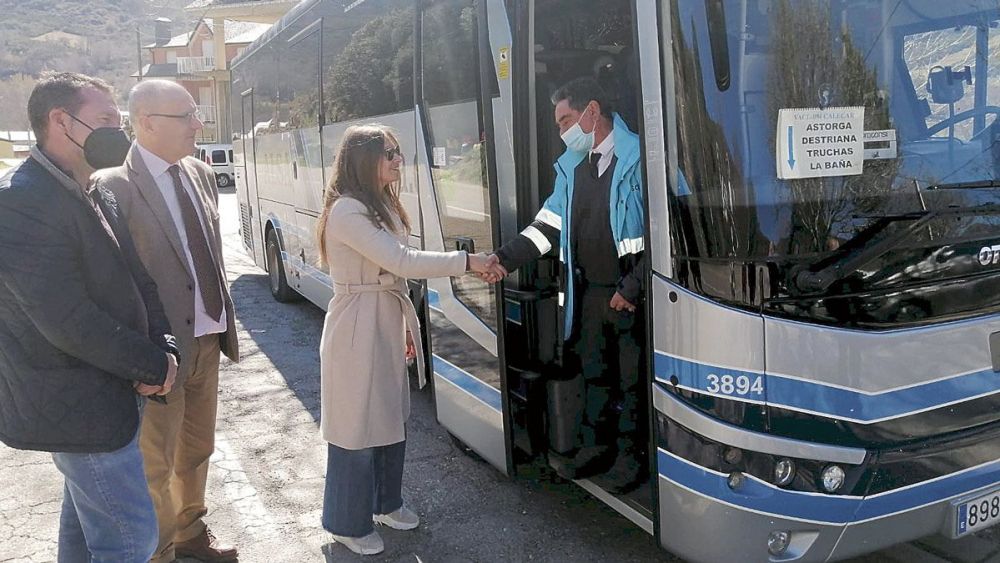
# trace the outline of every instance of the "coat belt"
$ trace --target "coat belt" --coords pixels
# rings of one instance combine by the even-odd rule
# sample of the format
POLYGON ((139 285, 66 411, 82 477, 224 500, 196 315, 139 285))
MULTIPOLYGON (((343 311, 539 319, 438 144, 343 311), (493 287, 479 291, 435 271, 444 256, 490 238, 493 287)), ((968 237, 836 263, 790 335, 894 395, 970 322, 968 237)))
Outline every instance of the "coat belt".
POLYGON ((391 274, 381 274, 379 277, 379 283, 375 284, 348 284, 340 283, 335 281, 333 285, 335 295, 344 295, 374 292, 403 291, 399 282, 401 279, 391 274))
POLYGON ((379 275, 379 284, 347 284, 334 282, 334 296, 379 292, 385 292, 397 298, 400 302, 407 330, 412 334, 417 354, 418 378, 418 384, 421 389, 426 385, 427 380, 423 360, 423 340, 421 336, 419 321, 414 305, 400 282, 401 278, 389 273, 379 275))

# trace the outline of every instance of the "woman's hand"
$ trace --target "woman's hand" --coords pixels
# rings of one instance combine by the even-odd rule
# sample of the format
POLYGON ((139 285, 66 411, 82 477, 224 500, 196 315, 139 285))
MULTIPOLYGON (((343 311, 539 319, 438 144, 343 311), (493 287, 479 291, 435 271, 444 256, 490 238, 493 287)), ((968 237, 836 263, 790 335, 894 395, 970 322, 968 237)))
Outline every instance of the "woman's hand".
POLYGON ((405 357, 406 361, 414 360, 416 357, 416 349, 414 341, 411 332, 407 331, 406 336, 406 344, 405 357))
POLYGON ((496 283, 508 275, 507 270, 500 264, 498 256, 494 254, 490 255, 483 253, 471 254, 468 256, 470 269, 473 272, 483 281, 489 283, 496 283))

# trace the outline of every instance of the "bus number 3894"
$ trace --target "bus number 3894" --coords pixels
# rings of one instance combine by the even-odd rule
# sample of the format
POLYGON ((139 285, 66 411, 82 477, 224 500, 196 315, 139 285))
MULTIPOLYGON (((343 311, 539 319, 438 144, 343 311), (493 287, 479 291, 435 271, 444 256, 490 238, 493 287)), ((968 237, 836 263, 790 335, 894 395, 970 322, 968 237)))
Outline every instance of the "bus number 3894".
POLYGON ((711 393, 720 393, 726 395, 737 395, 744 396, 752 394, 755 395, 762 395, 764 390, 762 376, 756 376, 752 381, 750 376, 744 375, 735 376, 728 374, 721 375, 713 374, 707 374, 707 391, 711 393))

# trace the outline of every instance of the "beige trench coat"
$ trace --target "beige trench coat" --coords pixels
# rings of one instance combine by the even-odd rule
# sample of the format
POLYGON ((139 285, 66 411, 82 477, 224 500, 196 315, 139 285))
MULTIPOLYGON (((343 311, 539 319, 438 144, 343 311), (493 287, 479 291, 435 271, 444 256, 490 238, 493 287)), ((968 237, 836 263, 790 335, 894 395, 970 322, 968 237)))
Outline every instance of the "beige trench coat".
POLYGON ((434 252, 418 251, 407 246, 407 236, 373 226, 363 203, 345 196, 334 203, 325 228, 326 256, 336 293, 329 303, 320 346, 321 372, 321 432, 325 441, 346 449, 359 449, 397 443, 405 439, 404 426, 410 411, 409 388, 405 358, 405 332, 411 330, 420 355, 419 328, 404 278, 430 278, 462 275, 466 271, 466 252, 434 252))

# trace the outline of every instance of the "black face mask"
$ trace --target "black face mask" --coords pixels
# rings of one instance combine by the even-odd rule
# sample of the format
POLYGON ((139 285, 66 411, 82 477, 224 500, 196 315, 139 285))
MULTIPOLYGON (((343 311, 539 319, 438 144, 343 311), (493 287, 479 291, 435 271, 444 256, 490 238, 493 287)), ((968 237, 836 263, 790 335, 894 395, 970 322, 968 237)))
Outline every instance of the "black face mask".
POLYGON ((86 162, 96 170, 114 167, 122 165, 131 147, 131 141, 123 129, 119 127, 100 127, 95 129, 82 121, 75 116, 67 112, 69 116, 92 131, 85 141, 82 147, 67 134, 68 139, 83 150, 86 162))

